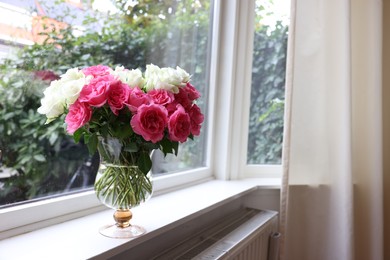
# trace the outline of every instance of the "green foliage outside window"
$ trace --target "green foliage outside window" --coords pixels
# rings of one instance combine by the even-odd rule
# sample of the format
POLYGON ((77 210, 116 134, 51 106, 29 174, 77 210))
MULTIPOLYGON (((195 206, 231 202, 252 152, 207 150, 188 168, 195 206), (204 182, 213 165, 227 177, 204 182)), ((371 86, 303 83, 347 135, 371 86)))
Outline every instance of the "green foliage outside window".
MULTIPOLYGON (((43 44, 22 47, 15 58, 2 61, 0 65, 0 148, 2 155, 0 166, 0 174, 6 170, 12 173, 12 177, 0 180, 0 205, 33 199, 42 196, 70 191, 75 187, 88 187, 93 183, 94 177, 90 172, 96 172, 96 157, 89 156, 86 148, 81 144, 75 144, 65 133, 61 119, 44 126, 45 118, 35 111, 39 106, 43 91, 51 81, 41 79, 38 72, 49 71, 61 76, 68 68, 104 64, 109 66, 122 65, 128 68, 144 68, 146 64, 153 63, 159 66, 180 66, 193 75, 192 82, 203 95, 200 105, 205 111, 207 103, 207 87, 210 41, 209 20, 211 4, 207 1, 174 0, 160 1, 143 0, 133 7, 125 5, 125 1, 116 1, 121 12, 111 16, 95 12, 89 11, 82 21, 83 30, 79 37, 74 34, 80 29, 70 25, 60 31, 44 33, 46 40, 43 44), (161 20, 170 20, 169 26, 161 20)), ((285 54, 287 27, 278 26, 270 34, 265 27, 256 30, 255 36, 260 44, 255 46, 255 54, 262 58, 253 62, 253 76, 261 87, 252 87, 249 143, 248 152, 248 163, 280 162, 283 120, 275 111, 261 119, 268 109, 272 100, 283 97, 285 54)), ((205 134, 195 142, 189 142, 181 148, 181 159, 173 170, 187 169, 202 165, 205 160, 201 156, 206 138, 205 134)), ((60 21, 66 17, 72 17, 71 10, 63 9, 64 13, 59 17, 51 17, 60 21)), ((161 171, 172 171, 170 164, 162 166, 161 171)), ((207 131, 205 126, 201 131, 207 131)))
POLYGON ((284 102, 286 58, 288 27, 283 25, 278 21, 276 25, 272 30, 267 26, 261 26, 256 29, 255 33, 252 72, 251 102, 249 124, 248 148, 247 152, 248 156, 247 160, 248 164, 280 164, 282 153, 283 127, 284 102))
MULTIPOLYGON (((113 15, 109 15, 89 10, 82 22, 83 32, 79 37, 74 35, 80 28, 71 24, 58 32, 53 31, 42 34, 47 38, 43 43, 21 48, 16 59, 4 60, 0 65, 0 148, 2 155, 0 173, 12 172, 12 177, 0 181, 0 205, 31 199, 41 196, 72 190, 73 186, 78 187, 89 187, 94 181, 93 172, 96 172, 96 157, 89 156, 86 148, 81 144, 75 144, 65 133, 60 119, 45 126, 45 118, 36 112, 44 89, 51 83, 47 80, 41 80, 37 74, 48 71, 61 76, 68 68, 90 66, 100 64, 111 66, 122 65, 129 69, 136 68, 144 69, 146 64, 151 63, 160 66, 174 66, 179 65, 191 73, 193 83, 203 94, 207 88, 205 84, 208 58, 207 53, 209 42, 209 1, 200 1, 203 9, 190 9, 192 1, 177 1, 161 2, 159 8, 153 8, 153 1, 144 0, 133 11, 125 10, 113 15), (140 7, 144 8, 148 15, 146 20, 141 15, 137 18, 134 13, 140 7), (179 45, 175 42, 178 38, 185 44, 179 45), (165 20, 170 19, 169 23, 162 22, 161 14, 165 20), (100 24, 105 25, 99 29, 100 24)), ((204 159, 199 155, 200 143, 205 141, 203 136, 198 143, 194 142, 182 148, 185 162, 178 169, 202 165, 204 159), (185 153, 190 150, 194 153, 185 153)), ((51 17, 58 21, 71 18, 76 19, 69 8, 65 8, 59 16, 51 17)), ((49 2, 43 4, 49 13, 56 13, 53 8, 59 8, 49 2)), ((56 5, 65 5, 64 1, 56 1, 56 5)), ((207 100, 201 102, 206 105, 207 100)))

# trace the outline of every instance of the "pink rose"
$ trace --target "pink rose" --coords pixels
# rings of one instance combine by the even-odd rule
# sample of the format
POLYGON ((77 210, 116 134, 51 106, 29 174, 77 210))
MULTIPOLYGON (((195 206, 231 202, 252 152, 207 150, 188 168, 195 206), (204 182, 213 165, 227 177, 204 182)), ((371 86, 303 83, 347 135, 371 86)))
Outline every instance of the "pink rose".
POLYGON ((60 77, 53 72, 48 70, 42 70, 38 71, 35 71, 34 74, 35 77, 40 79, 44 81, 46 81, 46 80, 51 82, 51 81, 60 79, 60 77))
POLYGON ((87 76, 91 75, 94 77, 105 76, 110 74, 110 69, 108 66, 100 65, 95 65, 97 66, 93 66, 82 69, 82 72, 87 76))
POLYGON ((129 86, 125 84, 120 81, 114 81, 110 86, 108 94, 108 99, 107 101, 109 105, 112 112, 116 115, 118 115, 120 110, 123 109, 128 99, 130 94, 130 90, 129 86))
POLYGON ((199 98, 200 96, 200 94, 196 88, 194 87, 189 83, 187 83, 185 89, 187 93, 190 100, 193 101, 199 98))
POLYGON ((146 141, 150 141, 154 143, 158 142, 162 139, 164 135, 164 131, 168 121, 167 110, 163 106, 155 104, 151 104, 147 105, 143 104, 138 108, 137 113, 133 117, 130 123, 135 133, 141 135, 146 141))
POLYGON ((78 99, 80 102, 84 102, 89 104, 90 106, 99 107, 103 106, 106 102, 108 97, 108 92, 111 84, 115 81, 114 77, 110 75, 105 75, 107 76, 102 76, 97 78, 93 78, 88 85, 85 85, 81 91, 78 99))
POLYGON ((69 107, 69 111, 65 119, 65 121, 67 125, 67 131, 69 134, 73 134, 76 130, 88 123, 91 118, 92 114, 92 110, 87 104, 77 101, 69 107))
POLYGON ((165 105, 171 103, 174 99, 173 93, 169 91, 162 89, 153 89, 147 93, 148 95, 155 104, 165 105))
POLYGON ((200 108, 195 104, 190 108, 189 113, 189 114, 191 122, 191 132, 194 136, 198 136, 200 133, 201 124, 204 120, 204 116, 201 112, 200 108))
POLYGON ((165 108, 167 109, 168 113, 168 117, 169 117, 177 110, 177 106, 180 104, 175 100, 174 101, 166 105, 165 108))
POLYGON ((180 104, 186 109, 188 109, 190 108, 192 104, 192 100, 190 99, 186 88, 184 87, 180 88, 179 89, 179 93, 174 95, 176 101, 180 104))
POLYGON ((150 103, 150 97, 145 93, 138 87, 137 87, 130 89, 130 94, 127 103, 128 108, 133 112, 136 112, 137 110, 141 105, 148 104, 150 103))
POLYGON ((185 142, 190 134, 191 127, 190 116, 185 112, 184 108, 180 105, 178 105, 177 109, 170 117, 168 123, 169 136, 170 140, 175 141, 185 142))

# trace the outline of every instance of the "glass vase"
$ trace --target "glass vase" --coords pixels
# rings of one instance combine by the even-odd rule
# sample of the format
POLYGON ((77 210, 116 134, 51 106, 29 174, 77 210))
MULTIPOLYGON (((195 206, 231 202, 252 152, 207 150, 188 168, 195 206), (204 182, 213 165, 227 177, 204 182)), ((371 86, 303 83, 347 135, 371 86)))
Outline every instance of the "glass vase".
POLYGON ((113 216, 116 223, 104 226, 98 231, 105 236, 115 238, 133 238, 143 234, 147 231, 143 227, 131 224, 130 223, 132 216, 131 209, 145 202, 151 197, 153 190, 153 185, 150 172, 146 174, 142 172, 137 164, 141 152, 131 152, 125 147, 129 147, 125 141, 109 137, 99 139, 98 148, 100 159, 100 164, 94 187, 98 199, 105 205, 115 210, 113 216))

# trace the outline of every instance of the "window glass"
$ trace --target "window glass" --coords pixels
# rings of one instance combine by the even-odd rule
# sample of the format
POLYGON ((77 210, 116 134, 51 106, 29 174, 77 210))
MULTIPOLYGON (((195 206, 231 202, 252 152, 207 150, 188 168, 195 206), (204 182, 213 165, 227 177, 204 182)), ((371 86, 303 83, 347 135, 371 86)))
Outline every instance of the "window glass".
MULTIPOLYGON (((211 13, 212 1, 208 0, 134 1, 123 1, 100 0, 90 1, 64 0, 14 1, 0 0, 0 193, 0 207, 44 197, 84 190, 92 187, 99 162, 98 155, 89 155, 83 143, 75 144, 72 138, 65 133, 63 120, 56 120, 45 126, 46 117, 36 113, 45 88, 69 68, 90 66, 100 64, 111 66, 122 65, 129 69, 139 68, 144 71, 146 64, 152 63, 161 67, 174 67, 179 66, 192 75, 191 83, 203 94, 198 103, 207 119, 209 54, 212 19, 211 13)), ((164 158, 160 153, 153 153, 153 171, 156 175, 176 172, 205 166, 207 122, 204 122, 199 137, 180 146, 178 157, 164 158)))
POLYGON ((256 0, 255 17, 254 48, 253 52, 252 79, 250 102, 249 133, 248 137, 247 160, 247 164, 281 164, 283 130, 284 92, 287 44, 288 26, 289 0, 256 0))

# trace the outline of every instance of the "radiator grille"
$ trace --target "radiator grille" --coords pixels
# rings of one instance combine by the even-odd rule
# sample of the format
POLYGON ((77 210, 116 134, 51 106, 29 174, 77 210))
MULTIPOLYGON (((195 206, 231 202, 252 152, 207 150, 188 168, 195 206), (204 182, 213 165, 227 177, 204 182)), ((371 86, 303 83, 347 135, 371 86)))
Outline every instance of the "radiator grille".
POLYGON ((153 259, 158 260, 173 260, 202 259, 220 259, 249 260, 253 259, 258 260, 266 260, 268 252, 268 242, 270 234, 276 231, 277 227, 277 213, 270 211, 264 211, 248 208, 242 208, 225 217, 217 222, 210 225, 206 228, 197 233, 180 243, 162 253, 153 259))

